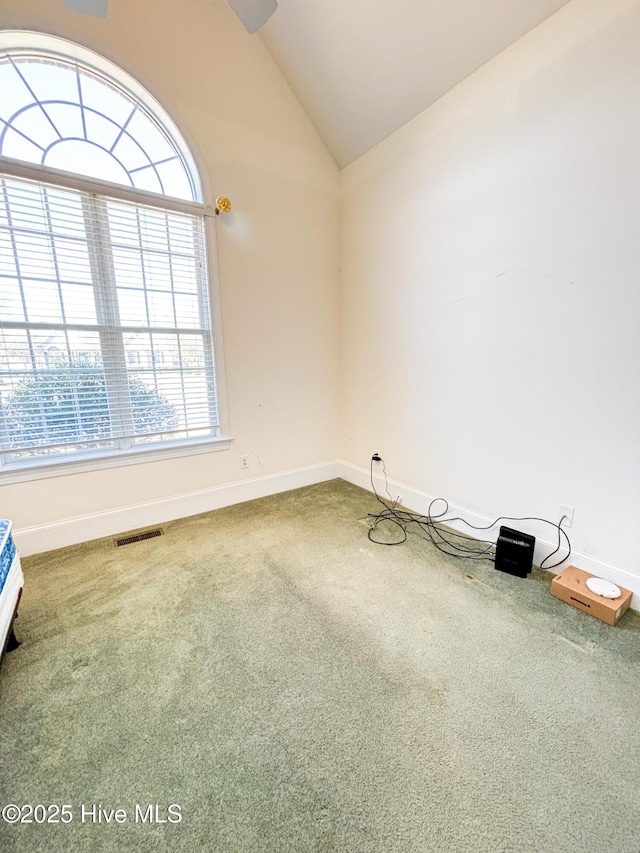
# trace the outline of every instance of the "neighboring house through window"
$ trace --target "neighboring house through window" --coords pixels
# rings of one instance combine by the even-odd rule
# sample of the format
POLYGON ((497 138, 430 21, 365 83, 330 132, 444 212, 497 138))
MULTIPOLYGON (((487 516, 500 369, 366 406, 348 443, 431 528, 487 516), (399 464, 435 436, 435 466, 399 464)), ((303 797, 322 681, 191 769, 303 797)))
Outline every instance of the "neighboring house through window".
POLYGON ((160 104, 124 71, 86 49, 57 38, 26 32, 1 32, 0 37, 0 383, 0 473, 32 471, 89 460, 125 462, 135 455, 226 446, 222 432, 216 376, 216 364, 208 269, 211 264, 210 205, 206 206, 195 162, 180 132, 160 104))

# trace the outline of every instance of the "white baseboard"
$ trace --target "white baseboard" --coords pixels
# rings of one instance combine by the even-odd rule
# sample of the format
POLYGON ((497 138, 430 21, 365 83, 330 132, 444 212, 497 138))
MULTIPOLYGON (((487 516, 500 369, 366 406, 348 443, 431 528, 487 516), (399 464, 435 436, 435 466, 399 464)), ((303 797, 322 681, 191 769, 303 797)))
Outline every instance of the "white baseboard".
MULTIPOLYGON (((26 556, 154 525, 274 494, 339 478, 372 492, 369 470, 343 461, 333 461, 262 477, 254 478, 179 495, 164 499, 32 527, 12 530, 20 556, 26 556)), ((575 551, 567 562, 633 591, 632 608, 640 611, 640 577, 623 568, 575 551)), ((394 499, 399 497, 403 506, 423 514, 427 513, 433 497, 389 478, 387 485, 394 499)), ((537 563, 553 550, 557 543, 532 523, 514 525, 536 536, 535 559, 537 563)), ((458 516, 477 526, 489 526, 493 520, 461 506, 450 504, 448 516, 458 516)), ((384 477, 374 474, 375 487, 379 494, 386 497, 384 477)), ((482 538, 496 540, 498 523, 495 530, 477 534, 482 538)), ((470 532, 462 522, 450 522, 450 526, 462 532, 470 532)))
POLYGON ((37 526, 13 530, 13 535, 19 552, 22 557, 154 525, 274 494, 338 478, 338 462, 329 462, 284 472, 213 487, 142 504, 127 506, 105 512, 72 518, 37 526))
MULTIPOLYGON (((640 577, 623 568, 583 553, 572 551, 570 559, 554 569, 555 574, 567 565, 575 565, 587 572, 606 579, 633 592, 632 608, 640 611, 640 577)), ((534 523, 497 522, 492 529, 485 532, 478 532, 478 537, 496 540, 500 523, 505 523, 525 532, 529 532, 536 536, 536 546, 534 559, 537 564, 556 548, 557 540, 549 539, 543 525, 534 523)), ((407 485, 388 478, 386 484, 393 499, 400 498, 402 506, 421 514, 426 514, 434 498, 407 485)), ((372 491, 370 470, 345 462, 339 462, 338 466, 339 476, 350 483, 372 491)), ((462 506, 450 505, 446 516, 458 516, 474 525, 488 527, 495 519, 483 516, 462 506)), ((383 476, 374 473, 375 490, 385 499, 389 498, 385 491, 385 480, 383 476)), ((447 524, 459 532, 472 533, 464 523, 454 521, 447 524)), ((551 561, 552 565, 568 550, 564 548, 551 561)), ((437 513, 443 507, 435 505, 433 511, 437 513)))

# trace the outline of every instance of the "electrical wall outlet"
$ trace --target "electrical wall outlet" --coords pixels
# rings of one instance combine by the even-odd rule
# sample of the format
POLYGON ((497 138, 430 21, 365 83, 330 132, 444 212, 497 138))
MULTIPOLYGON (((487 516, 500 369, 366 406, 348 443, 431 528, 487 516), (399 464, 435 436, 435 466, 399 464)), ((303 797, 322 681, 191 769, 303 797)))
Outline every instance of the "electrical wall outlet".
POLYGON ((240 458, 240 468, 243 469, 247 469, 249 466, 249 459, 248 455, 241 455, 240 458))
POLYGON ((560 505, 558 512, 558 524, 562 519, 564 515, 564 521, 562 521, 562 528, 568 528, 572 527, 575 509, 573 507, 566 505, 560 505))

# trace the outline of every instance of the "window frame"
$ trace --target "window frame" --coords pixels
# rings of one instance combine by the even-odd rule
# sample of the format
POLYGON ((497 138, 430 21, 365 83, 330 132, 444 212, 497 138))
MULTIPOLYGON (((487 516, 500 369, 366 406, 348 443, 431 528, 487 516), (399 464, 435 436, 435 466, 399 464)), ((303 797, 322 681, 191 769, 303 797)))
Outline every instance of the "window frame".
POLYGON ((89 49, 60 38, 38 33, 5 31, 0 33, 0 51, 24 55, 35 44, 34 55, 80 66, 101 76, 136 100, 154 116, 154 106, 163 119, 163 126, 179 149, 189 168, 197 200, 190 201, 30 163, 0 155, 0 171, 7 177, 22 178, 66 189, 107 196, 111 198, 195 216, 203 220, 211 328, 218 414, 219 435, 177 440, 163 444, 139 445, 128 448, 105 451, 88 451, 76 458, 39 458, 0 468, 0 485, 136 464, 229 449, 232 439, 229 432, 215 233, 216 210, 211 200, 206 174, 198 168, 192 148, 166 111, 153 95, 125 71, 89 49))

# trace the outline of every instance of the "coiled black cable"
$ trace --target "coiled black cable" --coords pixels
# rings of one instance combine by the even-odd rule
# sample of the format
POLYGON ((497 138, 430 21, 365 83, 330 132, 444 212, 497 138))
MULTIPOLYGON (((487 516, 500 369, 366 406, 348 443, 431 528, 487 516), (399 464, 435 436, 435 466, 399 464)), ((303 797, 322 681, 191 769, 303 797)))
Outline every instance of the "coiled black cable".
POLYGON ((436 498, 431 501, 426 516, 399 508, 389 493, 387 476, 383 458, 376 455, 376 460, 382 463, 386 491, 392 503, 387 503, 379 494, 376 489, 373 476, 373 456, 370 465, 370 477, 372 489, 377 500, 384 508, 381 512, 367 514, 374 521, 368 532, 368 539, 375 544, 391 546, 403 544, 407 539, 410 532, 432 543, 438 550, 450 556, 469 559, 494 561, 495 542, 458 532, 447 526, 452 522, 459 522, 473 530, 488 531, 502 521, 535 521, 551 525, 557 530, 558 542, 555 549, 540 562, 540 569, 553 569, 565 562, 571 554, 571 544, 568 536, 562 526, 565 516, 558 523, 539 517, 519 517, 501 516, 487 526, 475 525, 458 516, 446 517, 450 506, 445 498, 436 498), (388 541, 376 536, 375 531, 381 522, 390 522, 401 531, 401 537, 392 541, 388 541), (546 566, 547 561, 562 549, 562 536, 565 540, 568 553, 552 565, 546 566), (444 503, 444 508, 441 512, 433 513, 433 506, 440 502, 444 503))

